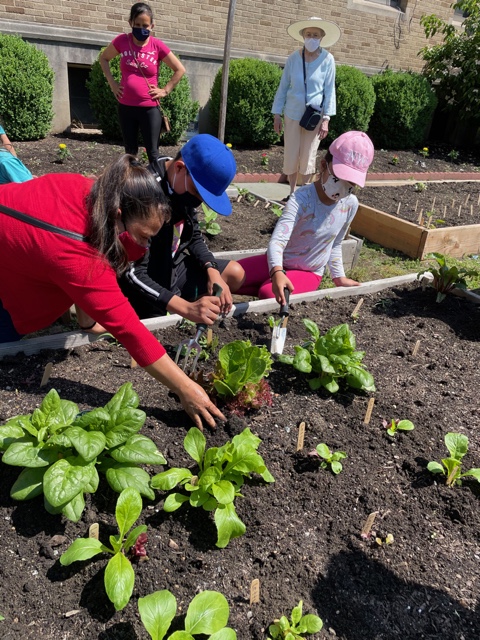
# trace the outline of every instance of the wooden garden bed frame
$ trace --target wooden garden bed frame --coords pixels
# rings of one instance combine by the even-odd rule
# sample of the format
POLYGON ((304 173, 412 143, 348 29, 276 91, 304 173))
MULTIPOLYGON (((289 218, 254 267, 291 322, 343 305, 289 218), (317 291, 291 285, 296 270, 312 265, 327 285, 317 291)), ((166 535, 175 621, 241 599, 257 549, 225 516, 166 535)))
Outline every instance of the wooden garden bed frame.
POLYGON ((400 251, 410 257, 422 260, 430 253, 437 252, 457 258, 473 254, 480 253, 480 224, 467 225, 463 226, 426 229, 424 226, 404 220, 395 216, 365 205, 360 204, 351 226, 352 232, 361 236, 384 247, 400 251))

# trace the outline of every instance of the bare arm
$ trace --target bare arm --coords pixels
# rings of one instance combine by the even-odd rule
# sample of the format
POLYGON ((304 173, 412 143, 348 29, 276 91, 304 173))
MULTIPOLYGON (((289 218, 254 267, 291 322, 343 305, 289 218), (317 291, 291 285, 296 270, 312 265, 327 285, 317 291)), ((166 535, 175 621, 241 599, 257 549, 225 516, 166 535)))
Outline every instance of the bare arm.
POLYGON ((117 99, 120 98, 123 92, 123 88, 120 83, 115 80, 112 74, 109 63, 112 59, 116 57, 119 53, 111 42, 102 53, 99 60, 100 65, 107 81, 112 91, 117 99))
POLYGON ((4 133, 5 134, 0 134, 0 139, 3 146, 6 150, 12 153, 12 155, 17 156, 17 155, 14 148, 7 135, 4 133))
POLYGON ((173 76, 163 88, 151 86, 149 93, 152 99, 158 100, 168 95, 173 90, 185 73, 185 68, 178 58, 171 52, 162 60, 174 73, 173 76))

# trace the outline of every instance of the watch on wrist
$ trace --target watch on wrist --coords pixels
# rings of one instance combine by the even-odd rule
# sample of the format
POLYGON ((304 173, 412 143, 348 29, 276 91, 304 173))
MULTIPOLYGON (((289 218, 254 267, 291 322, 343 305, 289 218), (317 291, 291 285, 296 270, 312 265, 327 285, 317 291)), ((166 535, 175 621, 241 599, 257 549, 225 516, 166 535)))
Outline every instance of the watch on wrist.
POLYGON ((204 264, 204 269, 206 270, 210 268, 217 269, 215 270, 219 271, 218 263, 215 261, 210 261, 204 264))

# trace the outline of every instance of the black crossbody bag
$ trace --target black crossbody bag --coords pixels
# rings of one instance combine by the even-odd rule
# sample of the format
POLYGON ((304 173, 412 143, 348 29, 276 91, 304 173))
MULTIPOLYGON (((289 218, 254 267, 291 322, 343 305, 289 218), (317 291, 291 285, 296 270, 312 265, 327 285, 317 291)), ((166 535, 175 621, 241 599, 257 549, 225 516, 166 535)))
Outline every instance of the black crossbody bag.
POLYGON ((8 216, 12 217, 32 226, 39 228, 79 241, 89 243, 89 238, 78 233, 58 227, 47 222, 40 220, 29 215, 15 210, 0 204, 0 212, 8 216))
MULTIPOLYGON (((318 125, 322 118, 322 111, 315 109, 310 105, 306 105, 306 109, 299 123, 301 127, 308 131, 313 131, 318 125)), ((305 51, 303 48, 302 52, 303 72, 304 76, 305 96, 305 102, 307 102, 307 83, 306 72, 305 55, 305 51)), ((323 100, 322 103, 323 106, 323 100)))

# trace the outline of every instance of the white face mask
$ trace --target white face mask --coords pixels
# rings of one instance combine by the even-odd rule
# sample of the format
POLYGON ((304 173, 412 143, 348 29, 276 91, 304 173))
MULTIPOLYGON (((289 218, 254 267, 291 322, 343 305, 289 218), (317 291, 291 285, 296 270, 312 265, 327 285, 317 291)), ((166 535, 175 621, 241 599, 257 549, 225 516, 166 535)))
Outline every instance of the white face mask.
POLYGON ((320 45, 321 39, 317 38, 305 38, 304 42, 306 50, 310 52, 311 53, 315 52, 319 47, 320 45))
POLYGON ((329 175, 326 181, 321 185, 327 197, 336 202, 352 193, 354 188, 349 182, 342 180, 338 178, 332 174, 327 163, 327 168, 329 175))

